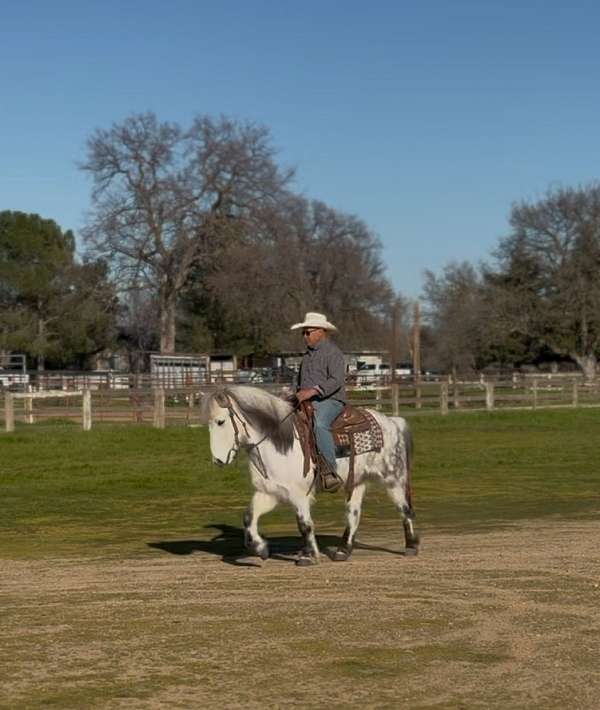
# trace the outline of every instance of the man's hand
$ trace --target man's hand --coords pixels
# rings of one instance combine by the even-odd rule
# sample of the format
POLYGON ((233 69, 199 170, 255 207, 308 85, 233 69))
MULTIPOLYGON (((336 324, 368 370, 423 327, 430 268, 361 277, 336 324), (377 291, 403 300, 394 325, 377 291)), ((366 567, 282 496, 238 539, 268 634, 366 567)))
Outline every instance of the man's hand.
POLYGON ((297 399, 300 403, 313 397, 319 394, 319 391, 315 388, 306 388, 304 389, 300 389, 296 394, 297 399))

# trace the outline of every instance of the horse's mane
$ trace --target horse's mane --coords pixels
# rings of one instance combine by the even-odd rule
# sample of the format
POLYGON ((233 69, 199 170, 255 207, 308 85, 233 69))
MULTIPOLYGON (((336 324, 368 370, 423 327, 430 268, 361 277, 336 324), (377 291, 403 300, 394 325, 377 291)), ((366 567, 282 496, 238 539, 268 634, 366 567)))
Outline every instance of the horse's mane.
POLYGON ((278 452, 285 454, 292 449, 294 441, 294 419, 291 415, 292 405, 287 401, 260 388, 244 385, 230 385, 212 394, 210 401, 214 401, 219 393, 229 396, 237 407, 241 416, 264 437, 271 442, 278 452))

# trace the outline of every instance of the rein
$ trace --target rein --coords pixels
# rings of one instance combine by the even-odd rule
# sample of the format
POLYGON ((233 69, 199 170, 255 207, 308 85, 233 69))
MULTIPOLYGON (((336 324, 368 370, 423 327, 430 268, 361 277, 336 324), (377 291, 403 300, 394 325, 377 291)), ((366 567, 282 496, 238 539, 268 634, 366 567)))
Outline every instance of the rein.
MULTIPOLYGON (((227 409, 234 432, 234 446, 232 446, 228 454, 227 460, 229 463, 229 457, 232 452, 237 453, 242 447, 239 434, 238 422, 240 423, 244 431, 246 438, 249 439, 249 433, 246 423, 235 410, 228 395, 224 394, 218 394, 214 398, 220 405, 227 409)), ((255 450, 257 455, 258 463, 257 467, 264 479, 268 479, 268 475, 260 451, 258 447, 269 437, 265 435, 257 442, 249 442, 244 446, 248 450, 255 450)), ((294 407, 285 417, 278 422, 277 426, 280 427, 288 418, 294 414, 296 407, 294 407)))

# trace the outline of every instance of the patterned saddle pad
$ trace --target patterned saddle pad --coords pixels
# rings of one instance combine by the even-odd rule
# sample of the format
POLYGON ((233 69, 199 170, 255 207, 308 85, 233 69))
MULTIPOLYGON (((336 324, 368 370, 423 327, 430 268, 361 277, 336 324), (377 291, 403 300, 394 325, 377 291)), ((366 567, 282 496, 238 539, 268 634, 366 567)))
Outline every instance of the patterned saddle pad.
POLYGON ((372 414, 368 410, 347 405, 332 425, 332 431, 336 445, 341 448, 340 455, 360 454, 372 451, 380 451, 383 446, 383 434, 380 426, 372 414))

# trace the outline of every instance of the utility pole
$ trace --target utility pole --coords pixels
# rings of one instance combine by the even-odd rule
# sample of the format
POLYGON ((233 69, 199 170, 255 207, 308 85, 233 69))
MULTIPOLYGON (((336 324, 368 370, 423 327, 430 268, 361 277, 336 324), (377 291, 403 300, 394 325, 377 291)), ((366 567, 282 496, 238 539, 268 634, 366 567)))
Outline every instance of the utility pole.
POLYGON ((413 369, 415 388, 415 394, 416 400, 415 405, 417 409, 421 409, 422 404, 421 399, 421 351, 420 344, 421 328, 420 321, 421 317, 420 310, 420 305, 417 300, 414 305, 413 326, 413 369))
POLYGON ((392 339, 390 351, 390 360, 391 380, 392 384, 396 382, 396 367, 399 357, 399 346, 400 324, 400 299, 396 298, 392 308, 392 339))
POLYGON ((421 372, 421 349, 420 345, 421 331, 421 320, 420 305, 417 300, 414 305, 413 324, 413 372, 415 376, 420 378, 421 372))
POLYGON ((396 367, 399 357, 400 352, 399 345, 400 327, 401 305, 401 299, 398 297, 394 299, 392 310, 392 341, 390 351, 391 385, 391 390, 392 410, 393 416, 399 416, 399 385, 397 380, 396 367))

